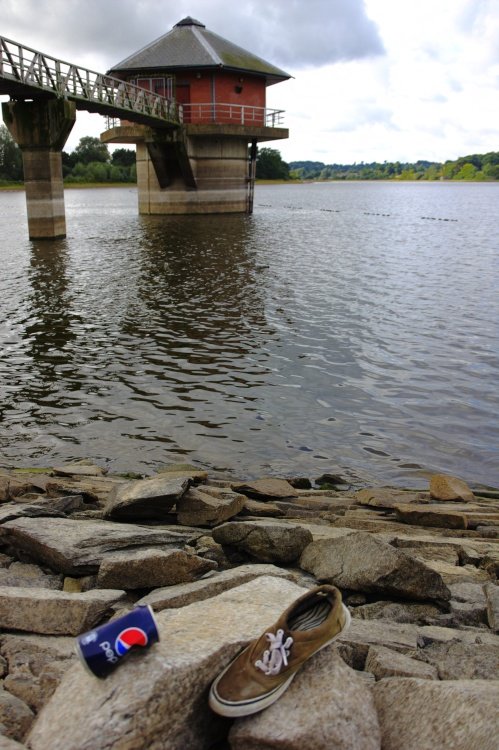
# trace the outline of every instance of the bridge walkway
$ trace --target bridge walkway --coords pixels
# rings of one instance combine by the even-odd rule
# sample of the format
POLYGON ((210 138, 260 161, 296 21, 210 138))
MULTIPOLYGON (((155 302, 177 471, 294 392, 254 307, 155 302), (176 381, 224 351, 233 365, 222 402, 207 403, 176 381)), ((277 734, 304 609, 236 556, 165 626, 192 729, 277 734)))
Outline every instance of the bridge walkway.
POLYGON ((56 98, 74 101, 77 109, 98 113, 105 116, 120 118, 158 128, 175 128, 180 124, 181 114, 174 99, 164 97, 119 79, 84 68, 55 58, 4 37, 0 36, 0 94, 8 95, 13 99, 32 99, 56 98))

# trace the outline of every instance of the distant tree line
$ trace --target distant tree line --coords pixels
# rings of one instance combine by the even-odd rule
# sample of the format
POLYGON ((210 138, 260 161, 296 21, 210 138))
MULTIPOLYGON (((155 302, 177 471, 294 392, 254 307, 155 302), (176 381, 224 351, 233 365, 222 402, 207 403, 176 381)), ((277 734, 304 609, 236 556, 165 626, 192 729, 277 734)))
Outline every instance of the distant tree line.
MULTIPOLYGON (((318 181, 339 180, 453 180, 494 181, 499 180, 499 152, 471 155, 442 163, 421 160, 414 163, 388 162, 356 163, 350 165, 332 164, 327 165, 317 161, 296 161, 289 163, 284 162, 278 150, 265 147, 258 150, 256 166, 256 179, 285 180, 314 180, 318 181)), ((116 149, 110 154, 108 147, 97 138, 87 136, 80 139, 78 146, 70 153, 62 151, 63 176, 66 183, 136 183, 135 150, 123 148, 116 149)), ((0 184, 22 182, 23 176, 21 151, 5 126, 0 125, 0 184)))
POLYGON ((440 163, 420 160, 414 163, 388 162, 378 163, 356 163, 349 165, 332 164, 328 165, 321 162, 309 161, 297 161, 289 163, 290 175, 291 179, 312 180, 452 180, 489 181, 499 180, 499 152, 490 152, 483 155, 471 155, 440 163))

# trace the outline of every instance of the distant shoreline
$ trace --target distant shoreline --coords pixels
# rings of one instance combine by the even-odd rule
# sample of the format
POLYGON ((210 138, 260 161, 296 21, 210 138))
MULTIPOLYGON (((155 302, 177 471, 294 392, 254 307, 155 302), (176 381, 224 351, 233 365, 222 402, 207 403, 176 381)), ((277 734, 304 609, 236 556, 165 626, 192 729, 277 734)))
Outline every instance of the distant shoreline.
MULTIPOLYGON (((420 180, 416 179, 412 180, 380 179, 322 180, 273 180, 262 179, 254 181, 256 185, 301 185, 324 184, 342 184, 369 183, 412 184, 416 183, 423 184, 468 184, 498 184, 497 180, 420 180)), ((126 183, 118 182, 116 183, 65 183, 63 188, 68 190, 79 189, 125 188, 137 188, 137 183, 126 183)), ((13 192, 24 191, 24 183, 14 183, 12 184, 0 185, 0 192, 13 192)))

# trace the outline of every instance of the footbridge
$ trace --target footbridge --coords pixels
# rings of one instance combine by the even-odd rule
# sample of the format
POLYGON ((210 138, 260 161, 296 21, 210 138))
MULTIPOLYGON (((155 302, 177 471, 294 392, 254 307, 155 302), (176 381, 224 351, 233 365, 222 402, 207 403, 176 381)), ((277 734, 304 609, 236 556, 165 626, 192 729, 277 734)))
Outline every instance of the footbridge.
POLYGON ((76 110, 83 110, 151 127, 155 130, 173 131, 179 128, 182 115, 174 99, 159 95, 131 83, 60 60, 4 37, 0 36, 0 94, 9 96, 11 100, 2 105, 3 121, 22 150, 27 207, 29 235, 32 239, 65 237, 66 231, 62 166, 62 151, 76 119, 76 110))
POLYGON ((55 58, 6 38, 0 36, 0 94, 8 95, 15 100, 38 99, 56 99, 74 102, 77 109, 140 123, 156 128, 170 128, 179 126, 181 115, 174 99, 159 95, 127 82, 55 58))

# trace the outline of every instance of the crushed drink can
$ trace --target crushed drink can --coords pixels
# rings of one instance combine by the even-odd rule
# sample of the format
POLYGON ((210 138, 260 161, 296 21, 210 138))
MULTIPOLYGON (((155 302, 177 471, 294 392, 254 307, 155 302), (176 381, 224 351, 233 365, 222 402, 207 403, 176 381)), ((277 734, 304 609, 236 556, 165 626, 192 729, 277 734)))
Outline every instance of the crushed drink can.
POLYGON ((133 610, 118 618, 79 636, 76 645, 76 651, 85 668, 98 678, 104 678, 119 665, 129 652, 138 648, 148 648, 154 643, 159 641, 159 634, 151 606, 137 606, 133 610))

